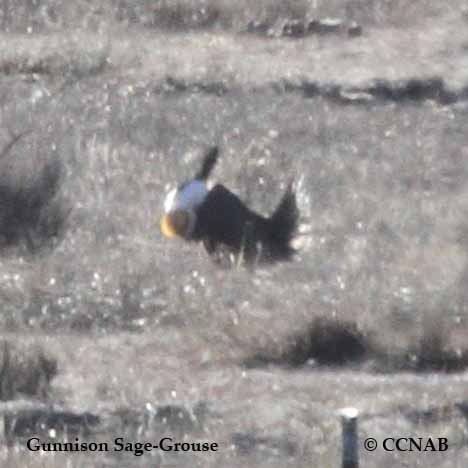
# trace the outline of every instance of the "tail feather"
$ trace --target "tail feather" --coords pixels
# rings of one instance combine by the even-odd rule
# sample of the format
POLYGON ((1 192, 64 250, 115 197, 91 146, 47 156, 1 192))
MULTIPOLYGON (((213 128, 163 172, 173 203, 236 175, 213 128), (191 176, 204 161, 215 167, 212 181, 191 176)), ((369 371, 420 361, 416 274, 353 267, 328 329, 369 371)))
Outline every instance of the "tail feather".
POLYGON ((216 163, 218 158, 219 150, 217 146, 210 149, 205 156, 201 167, 197 174, 196 173, 195 179, 204 181, 208 178, 216 163))
POLYGON ((270 218, 270 236, 272 247, 274 246, 277 256, 288 258, 293 254, 295 249, 290 245, 297 231, 299 219, 299 210, 297 206, 296 196, 293 187, 293 183, 290 182, 287 189, 271 217, 270 218))

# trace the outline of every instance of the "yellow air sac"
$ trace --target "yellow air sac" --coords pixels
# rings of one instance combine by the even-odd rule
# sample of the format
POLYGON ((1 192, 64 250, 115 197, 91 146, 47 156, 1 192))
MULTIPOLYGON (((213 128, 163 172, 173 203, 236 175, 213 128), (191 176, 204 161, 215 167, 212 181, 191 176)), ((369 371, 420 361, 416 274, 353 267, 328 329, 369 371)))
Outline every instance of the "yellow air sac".
POLYGON ((176 236, 184 237, 188 227, 189 221, 189 216, 187 212, 181 210, 177 210, 162 216, 160 224, 160 228, 163 235, 168 238, 172 238, 176 236))

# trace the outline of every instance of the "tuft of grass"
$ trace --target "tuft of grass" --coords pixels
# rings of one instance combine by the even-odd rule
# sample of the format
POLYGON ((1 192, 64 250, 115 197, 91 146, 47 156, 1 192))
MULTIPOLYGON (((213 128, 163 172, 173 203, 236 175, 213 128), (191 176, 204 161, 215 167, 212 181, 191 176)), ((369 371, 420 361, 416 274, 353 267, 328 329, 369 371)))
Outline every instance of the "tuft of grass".
POLYGON ((47 353, 41 347, 22 347, 12 344, 9 340, 4 340, 0 344, 0 350, 1 354, 0 363, 0 401, 6 401, 25 396, 41 399, 47 398, 51 381, 57 373, 58 367, 57 361, 47 353))
POLYGON ((428 372, 444 372, 449 373, 462 371, 468 368, 468 350, 464 349, 453 349, 450 345, 450 336, 445 327, 441 324, 441 320, 428 320, 423 324, 421 333, 415 344, 409 347, 406 351, 392 352, 385 352, 382 348, 377 351, 378 360, 382 364, 378 366, 378 371, 399 371, 428 372))
POLYGON ((339 366, 362 361, 369 353, 371 344, 364 334, 358 330, 357 326, 353 323, 327 319, 319 316, 300 332, 286 339, 286 344, 277 356, 275 350, 262 351, 247 359, 244 363, 247 367, 254 367, 258 365, 271 363, 295 367, 304 365, 312 362, 317 365, 330 365, 339 366))
POLYGON ((67 210, 64 203, 58 196, 62 179, 62 162, 58 159, 42 160, 39 168, 23 163, 24 159, 14 152, 10 151, 20 138, 14 137, 6 146, 2 153, 0 161, 0 198, 2 202, 0 206, 0 247, 5 247, 13 245, 25 245, 30 252, 36 252, 61 237, 64 231, 67 217, 67 210))
POLYGON ((356 323, 317 317, 301 331, 287 337, 275 345, 253 353, 244 360, 244 365, 249 368, 270 365, 297 367, 312 364, 316 366, 342 366, 354 364, 363 365, 372 371, 390 373, 403 371, 422 372, 459 372, 468 368, 468 351, 459 349, 455 350, 450 347, 450 337, 445 328, 441 326, 439 321, 427 322, 422 328, 422 333, 414 345, 401 346, 393 348, 380 344, 375 337, 360 331, 356 323))

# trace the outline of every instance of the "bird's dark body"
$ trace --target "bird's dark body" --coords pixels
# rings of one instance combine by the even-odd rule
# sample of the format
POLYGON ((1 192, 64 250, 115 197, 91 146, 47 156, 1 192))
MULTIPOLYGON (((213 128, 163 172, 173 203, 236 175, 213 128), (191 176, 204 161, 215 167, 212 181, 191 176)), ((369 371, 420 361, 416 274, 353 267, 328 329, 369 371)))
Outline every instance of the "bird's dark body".
POLYGON ((203 241, 206 249, 211 255, 219 256, 220 252, 233 254, 237 259, 240 254, 243 260, 248 263, 282 260, 288 260, 294 252, 290 244, 291 239, 297 226, 298 213, 293 192, 289 188, 272 217, 266 218, 250 210, 238 197, 223 186, 218 184, 209 193, 205 201, 197 210, 197 221, 192 239, 203 241))
POLYGON ((241 249, 251 245, 254 240, 250 232, 255 226, 256 236, 260 239, 265 237, 268 227, 268 221, 247 208, 237 196, 221 185, 216 185, 209 193, 206 200, 199 208, 197 212, 197 221, 193 236, 194 240, 203 240, 208 250, 214 251, 221 243, 235 252, 240 252, 241 249))

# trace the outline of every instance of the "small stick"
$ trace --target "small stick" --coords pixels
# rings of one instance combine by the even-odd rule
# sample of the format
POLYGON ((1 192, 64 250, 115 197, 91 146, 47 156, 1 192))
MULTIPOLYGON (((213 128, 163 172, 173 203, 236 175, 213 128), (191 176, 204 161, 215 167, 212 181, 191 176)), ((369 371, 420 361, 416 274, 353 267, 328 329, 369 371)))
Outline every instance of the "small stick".
POLYGON ((29 131, 27 130, 15 135, 16 134, 12 134, 11 137, 10 141, 0 150, 0 159, 4 158, 10 151, 15 144, 25 135, 29 133, 29 131))
POLYGON ((342 431, 342 468, 359 468, 358 451, 358 433, 357 429, 358 409, 351 407, 341 409, 338 413, 341 417, 342 431))

